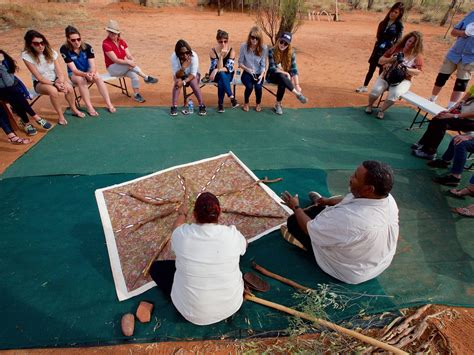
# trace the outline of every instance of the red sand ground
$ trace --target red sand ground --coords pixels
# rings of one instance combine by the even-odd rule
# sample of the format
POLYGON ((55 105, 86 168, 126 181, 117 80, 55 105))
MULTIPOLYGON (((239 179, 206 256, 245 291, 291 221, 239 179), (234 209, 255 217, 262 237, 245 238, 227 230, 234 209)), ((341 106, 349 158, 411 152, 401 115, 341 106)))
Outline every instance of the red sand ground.
MULTIPOLYGON (((218 17, 215 12, 183 7, 155 9, 141 7, 128 3, 120 3, 105 6, 87 5, 88 18, 79 20, 74 24, 81 30, 81 37, 96 48, 99 71, 105 72, 100 43, 106 35, 104 28, 109 18, 119 21, 125 39, 141 68, 147 73, 159 76, 160 82, 156 85, 142 85, 142 92, 150 106, 170 106, 171 78, 169 58, 178 39, 183 38, 187 40, 200 57, 201 71, 206 72, 209 64, 207 53, 214 43, 216 29, 226 29, 230 34, 232 47, 239 49, 255 19, 250 14, 228 13, 218 17)), ((309 107, 329 107, 362 106, 367 102, 367 95, 354 93, 354 89, 361 85, 367 69, 367 60, 372 48, 377 24, 383 17, 384 13, 349 12, 341 14, 341 22, 306 21, 294 36, 294 45, 298 51, 297 59, 303 91, 309 97, 309 107)), ((452 43, 452 38, 442 39, 447 29, 428 24, 414 24, 409 21, 405 26, 405 31, 419 30, 424 34, 425 64, 424 73, 415 79, 411 90, 425 97, 429 96, 442 58, 452 43)), ((191 342, 183 343, 139 344, 83 349, 70 349, 67 353, 142 353, 146 352, 163 353, 182 353, 209 352, 231 353, 236 351, 231 342, 191 342)), ((442 333, 447 338, 451 351, 458 354, 474 353, 474 309, 458 309, 459 317, 453 320, 445 319, 442 333)), ((1 34, 2 48, 17 58, 22 69, 19 75, 26 83, 30 83, 29 73, 19 58, 25 29, 11 29, 1 34)), ((31 146, 11 146, 3 135, 0 139, 0 174, 31 146)), ((37 29, 42 31, 57 50, 62 43, 64 28, 57 26, 37 29)), ((43 97, 34 107, 42 116, 56 122, 57 118, 47 98, 43 97)), ((109 88, 115 106, 134 106, 138 104, 120 94, 116 89, 109 88)), ((216 89, 207 86, 202 90, 207 106, 216 106, 216 89)), ((450 79, 439 100, 440 105, 447 104, 454 80, 450 79)), ((297 100, 287 95, 284 101, 284 107, 301 107, 297 100)), ((99 108, 104 106, 95 88, 92 88, 93 101, 99 108)), ((274 98, 264 93, 263 105, 267 108, 272 106, 274 98)), ((64 353, 63 349, 53 350, 39 350, 40 353, 64 353)), ((29 350, 6 352, 10 354, 33 353, 29 350)), ((41 132, 32 139, 37 142, 45 135, 41 132)), ((242 102, 243 90, 239 88, 237 98, 242 102)), ((73 6, 60 4, 41 4, 43 6, 73 6)), ((58 127, 54 129, 69 129, 66 127, 58 127)), ((389 112, 385 119, 391 119, 389 112)), ((417 15, 410 15, 411 20, 417 15)))

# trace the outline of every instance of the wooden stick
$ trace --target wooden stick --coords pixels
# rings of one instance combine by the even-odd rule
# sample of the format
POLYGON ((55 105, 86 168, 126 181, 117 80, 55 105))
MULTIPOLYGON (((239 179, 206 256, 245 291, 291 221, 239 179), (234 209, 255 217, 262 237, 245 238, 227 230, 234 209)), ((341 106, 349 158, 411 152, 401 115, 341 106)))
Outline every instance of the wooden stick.
POLYGON ((273 273, 259 265, 254 261, 252 263, 252 267, 264 275, 270 277, 295 288, 304 292, 311 291, 312 289, 301 285, 291 280, 277 274, 273 273))
POLYGON ((391 345, 389 345, 371 337, 364 335, 352 330, 343 327, 330 322, 293 309, 252 295, 246 294, 245 299, 268 307, 276 309, 294 316, 314 322, 343 334, 351 336, 363 342, 384 350, 389 351, 395 354, 408 354, 400 349, 391 345))
POLYGON ((263 213, 250 213, 242 211, 230 210, 231 209, 222 208, 221 212, 225 213, 242 215, 243 216, 251 217, 270 218, 285 218, 288 216, 282 215, 275 215, 263 213))
POLYGON ((129 196, 134 198, 142 202, 158 206, 168 204, 177 203, 181 202, 178 200, 167 200, 163 199, 159 200, 159 199, 146 196, 144 196, 131 192, 130 191, 129 196))
POLYGON ((235 190, 231 190, 225 191, 221 193, 215 193, 216 197, 221 197, 227 195, 239 193, 249 189, 259 184, 260 183, 265 183, 265 184, 278 182, 283 180, 282 178, 270 179, 269 180, 266 176, 264 179, 258 180, 255 181, 239 189, 235 190))

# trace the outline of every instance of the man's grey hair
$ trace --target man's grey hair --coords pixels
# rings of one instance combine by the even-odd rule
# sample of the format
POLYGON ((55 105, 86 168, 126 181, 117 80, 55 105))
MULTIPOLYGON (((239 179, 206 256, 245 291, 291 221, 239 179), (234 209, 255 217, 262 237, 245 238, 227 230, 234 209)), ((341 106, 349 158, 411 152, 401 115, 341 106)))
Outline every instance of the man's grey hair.
POLYGON ((374 186, 374 193, 379 196, 387 196, 392 189, 394 181, 393 172, 392 168, 388 165, 379 161, 367 160, 362 163, 363 167, 368 171, 365 178, 365 184, 374 186))

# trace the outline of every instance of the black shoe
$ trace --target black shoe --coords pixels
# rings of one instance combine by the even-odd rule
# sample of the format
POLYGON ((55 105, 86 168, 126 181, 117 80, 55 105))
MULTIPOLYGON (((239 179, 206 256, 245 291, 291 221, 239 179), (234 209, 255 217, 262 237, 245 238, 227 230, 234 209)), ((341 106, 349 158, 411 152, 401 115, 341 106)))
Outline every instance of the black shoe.
POLYGON ((170 115, 173 116, 177 116, 178 112, 178 110, 176 106, 171 106, 170 111, 170 115))
POLYGON ((435 177, 431 180, 434 182, 447 186, 451 186, 455 187, 458 186, 461 180, 461 179, 454 176, 450 174, 447 175, 435 177))
POLYGON ((223 113, 225 112, 224 105, 222 104, 218 104, 218 113, 223 113))
POLYGON ((428 162, 427 165, 433 168, 447 168, 450 164, 450 162, 445 161, 441 159, 436 159, 428 162))
POLYGON ((239 104, 235 98, 232 98, 231 101, 232 108, 236 108, 240 105, 239 104))
POLYGON ((200 105, 199 108, 199 115, 202 116, 207 115, 206 106, 204 105, 200 105))

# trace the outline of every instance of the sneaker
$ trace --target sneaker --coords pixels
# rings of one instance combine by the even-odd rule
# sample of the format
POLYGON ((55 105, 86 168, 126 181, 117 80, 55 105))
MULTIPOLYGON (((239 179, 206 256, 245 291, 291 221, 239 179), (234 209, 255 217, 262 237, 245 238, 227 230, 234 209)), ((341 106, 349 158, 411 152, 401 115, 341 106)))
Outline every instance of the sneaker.
POLYGON ((39 118, 41 119, 36 121, 40 126, 46 130, 49 130, 52 126, 52 124, 46 120, 42 118, 39 118))
POLYGON ((370 114, 374 113, 373 112, 373 110, 372 106, 367 106, 365 109, 365 113, 370 114))
POLYGON ((413 150, 412 153, 414 155, 417 157, 424 159, 431 160, 435 159, 436 155, 437 154, 433 154, 427 153, 420 149, 415 149, 417 150, 413 150))
POLYGON ((418 150, 423 148, 423 145, 418 142, 413 144, 412 143, 411 148, 413 150, 418 150))
POLYGON ((177 106, 171 106, 170 111, 170 115, 173 116, 177 116, 178 114, 178 110, 177 106))
POLYGON ((433 168, 447 168, 450 164, 450 162, 442 160, 443 159, 436 159, 428 162, 427 165, 433 168))
POLYGON ((358 87, 355 91, 358 93, 361 93, 368 92, 368 87, 366 86, 362 86, 358 87))
POLYGON ((199 110, 198 114, 201 116, 203 116, 207 115, 206 106, 204 105, 199 105, 199 110))
POLYGON ((308 100, 307 99, 302 93, 301 93, 297 95, 297 98, 301 103, 306 104, 308 100))
POLYGON ((23 128, 27 135, 32 136, 37 134, 37 131, 35 127, 30 123, 23 123, 20 119, 19 124, 19 126, 23 128))
POLYGON ((284 225, 280 227, 280 230, 283 238, 288 242, 301 249, 306 251, 307 249, 303 246, 301 242, 294 237, 288 230, 287 226, 284 225))
POLYGON ((146 101, 140 93, 136 93, 135 95, 134 93, 134 100, 140 103, 142 103, 146 101))
POLYGON ((153 84, 158 83, 158 79, 151 76, 148 76, 145 80, 144 78, 144 82, 148 84, 153 84))
POLYGON ((454 187, 458 186, 461 180, 461 179, 454 176, 450 174, 447 175, 434 177, 432 180, 433 182, 448 186, 452 186, 454 187))
POLYGON ((318 203, 317 201, 323 196, 317 192, 313 191, 310 191, 308 194, 308 196, 311 202, 315 205, 319 204, 318 203))
POLYGON ((239 104, 235 98, 232 98, 231 101, 232 108, 236 108, 240 105, 239 104))
POLYGON ((222 104, 218 104, 218 113, 223 113, 225 112, 224 105, 222 104))
POLYGON ((279 115, 282 115, 283 113, 282 107, 281 104, 276 104, 274 108, 275 113, 279 115))

